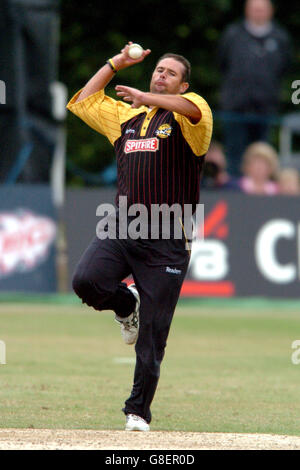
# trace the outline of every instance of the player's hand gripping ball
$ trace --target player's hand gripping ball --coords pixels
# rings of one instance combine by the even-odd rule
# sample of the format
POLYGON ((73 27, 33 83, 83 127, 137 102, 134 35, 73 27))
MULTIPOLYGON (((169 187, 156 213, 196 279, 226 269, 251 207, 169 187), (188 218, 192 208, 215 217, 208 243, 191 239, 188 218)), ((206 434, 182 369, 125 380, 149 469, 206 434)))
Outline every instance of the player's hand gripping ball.
POLYGON ((131 44, 128 49, 128 55, 133 59, 138 59, 142 56, 143 52, 143 48, 138 44, 131 44))

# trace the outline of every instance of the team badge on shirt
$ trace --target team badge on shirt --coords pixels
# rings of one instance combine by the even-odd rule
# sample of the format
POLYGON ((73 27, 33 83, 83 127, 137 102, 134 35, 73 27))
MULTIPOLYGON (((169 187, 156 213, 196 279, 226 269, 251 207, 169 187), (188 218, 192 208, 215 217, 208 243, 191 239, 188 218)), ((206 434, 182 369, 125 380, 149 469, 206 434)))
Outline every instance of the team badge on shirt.
POLYGON ((166 124, 163 124, 156 130, 155 135, 160 138, 166 138, 170 136, 172 131, 172 127, 168 123, 164 123, 166 124))

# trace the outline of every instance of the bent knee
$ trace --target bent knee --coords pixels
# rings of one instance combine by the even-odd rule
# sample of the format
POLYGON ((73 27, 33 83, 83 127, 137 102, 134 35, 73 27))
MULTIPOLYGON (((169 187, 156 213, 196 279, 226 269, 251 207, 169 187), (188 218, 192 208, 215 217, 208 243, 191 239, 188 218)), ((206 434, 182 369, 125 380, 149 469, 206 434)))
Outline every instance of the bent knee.
POLYGON ((91 287, 90 280, 85 276, 81 274, 76 272, 73 277, 72 282, 72 287, 75 293, 81 298, 85 297, 85 296, 87 292, 90 288, 91 287))
POLYGON ((104 302, 113 295, 114 291, 113 289, 107 286, 103 285, 103 283, 88 274, 84 274, 79 272, 75 272, 72 281, 72 287, 77 296, 82 299, 83 302, 89 305, 100 304, 98 303, 104 302))

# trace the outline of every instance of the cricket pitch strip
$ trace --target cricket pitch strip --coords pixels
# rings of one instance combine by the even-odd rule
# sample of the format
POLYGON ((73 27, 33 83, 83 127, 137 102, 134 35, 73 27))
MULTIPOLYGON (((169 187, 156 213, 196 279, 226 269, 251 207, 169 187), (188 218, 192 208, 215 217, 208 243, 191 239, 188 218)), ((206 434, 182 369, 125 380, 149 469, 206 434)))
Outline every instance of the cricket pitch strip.
POLYGON ((43 429, 0 429, 0 450, 157 450, 257 450, 300 450, 300 437, 296 436, 263 434, 213 433, 156 431, 147 433, 137 432, 94 430, 65 430, 43 429))

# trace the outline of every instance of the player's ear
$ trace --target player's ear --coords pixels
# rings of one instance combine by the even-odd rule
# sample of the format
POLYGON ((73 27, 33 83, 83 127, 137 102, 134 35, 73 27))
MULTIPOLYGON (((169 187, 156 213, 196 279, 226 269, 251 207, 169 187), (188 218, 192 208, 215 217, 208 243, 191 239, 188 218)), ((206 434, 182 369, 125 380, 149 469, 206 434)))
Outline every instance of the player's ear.
POLYGON ((186 92, 189 87, 189 83, 186 82, 182 82, 180 86, 180 94, 182 94, 186 92))

